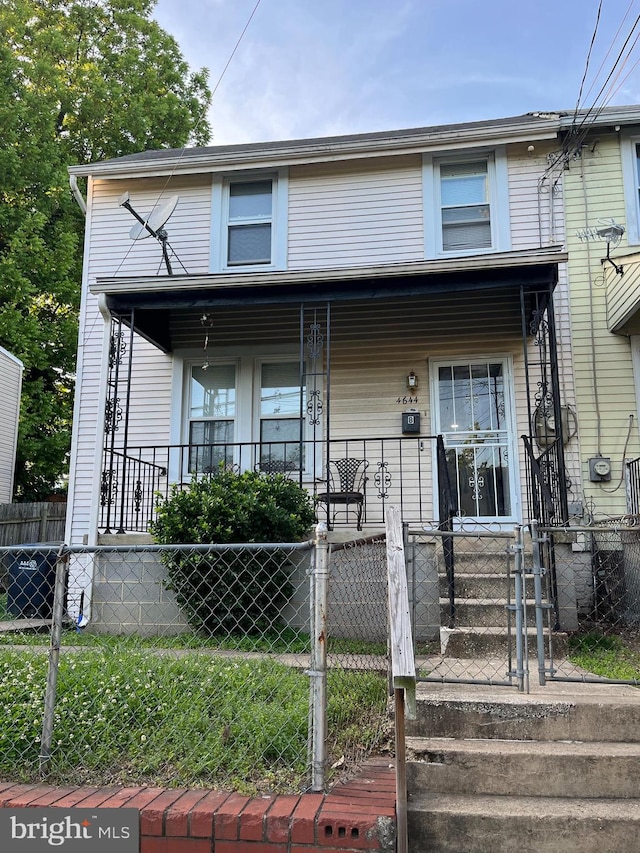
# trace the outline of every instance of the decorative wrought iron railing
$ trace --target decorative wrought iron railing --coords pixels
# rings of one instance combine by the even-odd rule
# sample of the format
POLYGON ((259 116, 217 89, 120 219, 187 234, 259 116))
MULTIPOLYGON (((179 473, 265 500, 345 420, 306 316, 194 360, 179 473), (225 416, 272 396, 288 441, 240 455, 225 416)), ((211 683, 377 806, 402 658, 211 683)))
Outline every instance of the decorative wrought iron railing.
POLYGON ((640 516, 640 457, 626 463, 625 471, 626 485, 627 510, 629 515, 636 516, 640 516))
POLYGON ((544 526, 564 525, 568 519, 567 494, 561 458, 562 448, 560 439, 556 440, 538 454, 536 454, 531 439, 524 434, 522 438, 526 455, 527 489, 529 500, 529 518, 537 520, 544 526))
MULTIPOLYGON (((318 499, 318 517, 332 526, 384 525, 385 506, 393 503, 401 508, 403 520, 418 523, 439 519, 439 523, 447 525, 455 512, 441 436, 411 436, 407 437, 333 440, 326 442, 298 442, 214 444, 205 445, 129 446, 127 452, 113 451, 106 453, 102 476, 99 527, 101 533, 146 532, 154 516, 157 501, 168 496, 173 486, 185 486, 194 478, 214 472, 221 465, 240 471, 251 470, 283 474, 299 482, 318 499), (328 464, 340 460, 362 460, 363 475, 358 481, 341 483, 328 473, 328 464), (436 481, 439 485, 439 494, 433 494, 436 481)), ((352 471, 354 466, 342 466, 344 470, 352 471)))

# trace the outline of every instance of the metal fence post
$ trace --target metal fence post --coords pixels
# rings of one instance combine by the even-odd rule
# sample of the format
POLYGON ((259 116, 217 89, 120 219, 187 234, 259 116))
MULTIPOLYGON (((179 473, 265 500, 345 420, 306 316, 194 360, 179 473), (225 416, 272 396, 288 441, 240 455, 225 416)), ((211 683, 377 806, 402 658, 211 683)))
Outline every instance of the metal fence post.
POLYGON ((525 676, 528 683, 528 666, 525 667, 525 651, 527 647, 525 642, 526 630, 526 597, 524 577, 524 568, 522 534, 522 529, 521 525, 516 525, 514 530, 515 542, 514 547, 515 564, 513 573, 514 577, 514 598, 516 645, 516 674, 518 689, 521 693, 525 691, 525 676))
POLYGON ((327 724, 327 639, 326 635, 329 567, 329 548, 326 523, 322 522, 316 526, 316 531, 311 582, 311 599, 313 603, 311 665, 308 671, 311 681, 312 735, 311 790, 317 792, 324 791, 325 785, 327 724))
POLYGON ((543 602, 542 579, 545 570, 542 565, 541 550, 541 544, 537 520, 532 520, 530 525, 531 533, 535 603, 536 625, 537 652, 539 679, 539 684, 543 687, 546 683, 546 674, 544 640, 544 622, 545 606, 543 602))
POLYGON ((46 688, 44 705, 39 768, 41 775, 45 775, 50 761, 57 687, 65 590, 66 580, 66 568, 67 558, 62 556, 64 546, 60 546, 57 556, 50 646, 46 688))

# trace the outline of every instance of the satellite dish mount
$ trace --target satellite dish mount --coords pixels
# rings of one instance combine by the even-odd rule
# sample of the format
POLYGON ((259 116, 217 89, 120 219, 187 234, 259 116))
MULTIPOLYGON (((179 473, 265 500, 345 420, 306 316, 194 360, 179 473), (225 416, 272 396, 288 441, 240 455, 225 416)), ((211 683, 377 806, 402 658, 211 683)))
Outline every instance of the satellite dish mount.
POLYGON ((151 211, 146 217, 138 213, 131 205, 129 193, 125 192, 119 199, 119 205, 128 210, 139 223, 131 228, 129 235, 132 240, 139 240, 152 235, 161 245, 163 258, 169 277, 173 274, 167 246, 168 242, 168 234, 164 226, 178 203, 178 196, 173 196, 162 206, 151 211))
POLYGON ((597 225, 594 227, 587 227, 578 231, 577 235, 581 241, 604 240, 607 245, 606 257, 601 260, 601 264, 609 263, 613 266, 617 274, 621 276, 624 274, 623 266, 616 264, 614 260, 610 256, 611 245, 618 246, 625 231, 625 227, 619 224, 612 218, 597 219, 597 225))

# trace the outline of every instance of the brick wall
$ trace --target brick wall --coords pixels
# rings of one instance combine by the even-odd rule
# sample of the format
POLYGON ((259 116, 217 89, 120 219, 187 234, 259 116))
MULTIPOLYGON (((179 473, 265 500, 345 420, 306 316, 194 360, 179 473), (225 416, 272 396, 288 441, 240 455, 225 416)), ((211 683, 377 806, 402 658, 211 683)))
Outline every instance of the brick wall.
POLYGON ((137 808, 140 814, 140 853, 310 853, 314 851, 395 851, 395 772, 387 759, 374 759, 367 763, 358 777, 336 787, 328 794, 277 795, 250 798, 239 794, 199 789, 58 787, 0 783, 0 807, 11 808, 28 807, 137 808))

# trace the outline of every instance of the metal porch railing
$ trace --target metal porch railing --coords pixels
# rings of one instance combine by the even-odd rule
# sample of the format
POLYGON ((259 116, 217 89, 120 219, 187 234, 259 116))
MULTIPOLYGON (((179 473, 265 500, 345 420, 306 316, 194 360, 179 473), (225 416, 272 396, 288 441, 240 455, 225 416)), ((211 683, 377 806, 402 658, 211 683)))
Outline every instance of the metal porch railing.
POLYGON ((355 501, 318 503, 318 518, 328 522, 329 527, 365 525, 383 528, 385 507, 390 504, 400 507, 404 520, 418 523, 433 520, 437 502, 440 507, 439 521, 446 524, 453 504, 449 485, 443 486, 438 501, 434 493, 434 482, 448 483, 442 440, 434 436, 410 436, 335 440, 320 442, 237 443, 231 444, 144 446, 129 446, 126 453, 115 451, 106 453, 101 485, 99 528, 101 533, 146 532, 154 518, 157 501, 168 497, 173 486, 185 486, 194 478, 215 472, 220 465, 240 471, 251 470, 283 474, 299 483, 320 499, 337 486, 327 475, 327 463, 339 460, 363 460, 366 473, 357 487, 362 495, 362 505, 355 501))

